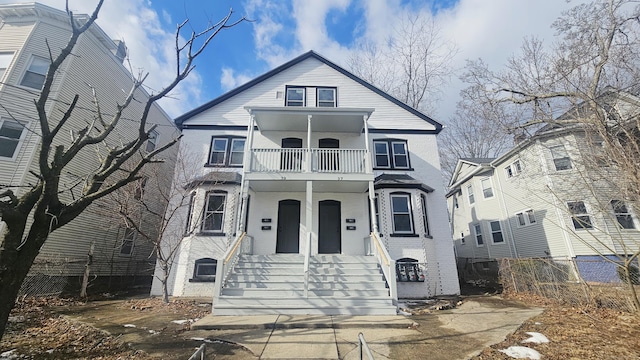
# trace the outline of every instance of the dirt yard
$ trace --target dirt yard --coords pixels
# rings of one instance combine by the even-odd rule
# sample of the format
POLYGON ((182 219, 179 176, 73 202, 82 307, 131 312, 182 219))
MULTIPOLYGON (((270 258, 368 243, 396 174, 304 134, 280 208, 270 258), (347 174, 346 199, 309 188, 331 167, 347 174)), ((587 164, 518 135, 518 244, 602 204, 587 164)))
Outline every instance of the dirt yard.
MULTIPOLYGON (((13 312, 8 330, 0 344, 0 359, 187 359, 201 343, 203 339, 192 339, 188 331, 191 322, 210 312, 210 304, 204 300, 176 300, 164 305, 159 299, 135 299, 90 301, 86 303, 67 299, 28 299, 21 300, 13 312)), ((475 359, 511 359, 498 350, 514 345, 520 345, 530 331, 540 332, 551 340, 548 344, 528 345, 541 353, 544 359, 640 359, 640 319, 635 315, 607 310, 568 308, 545 303, 543 299, 517 298, 521 302, 546 308, 543 314, 529 320, 518 330, 501 343, 485 349, 475 359)), ((207 345, 208 359, 257 359, 254 355, 240 345, 210 339, 207 345)), ((416 353, 408 357, 414 359, 423 359, 425 355, 416 353)), ((428 311, 422 311, 420 316, 428 316, 428 311)), ((402 350, 404 357, 412 351, 402 350)))

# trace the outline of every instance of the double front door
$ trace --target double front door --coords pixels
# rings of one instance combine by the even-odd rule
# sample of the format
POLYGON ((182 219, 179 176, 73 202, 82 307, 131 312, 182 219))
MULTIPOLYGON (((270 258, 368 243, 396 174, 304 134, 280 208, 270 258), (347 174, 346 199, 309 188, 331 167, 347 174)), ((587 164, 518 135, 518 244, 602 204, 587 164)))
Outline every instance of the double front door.
MULTIPOLYGON (((318 213, 318 252, 324 254, 341 253, 341 206, 339 201, 331 200, 324 200, 319 202, 318 213)), ((279 200, 276 248, 276 253, 299 253, 300 233, 300 200, 279 200)))

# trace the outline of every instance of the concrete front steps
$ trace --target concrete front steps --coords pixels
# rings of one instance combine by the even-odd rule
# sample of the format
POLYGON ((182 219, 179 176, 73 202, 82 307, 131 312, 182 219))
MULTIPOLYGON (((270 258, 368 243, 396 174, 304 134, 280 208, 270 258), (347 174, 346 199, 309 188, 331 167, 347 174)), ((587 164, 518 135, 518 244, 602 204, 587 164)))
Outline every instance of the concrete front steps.
POLYGON ((219 297, 214 300, 213 315, 262 315, 275 314, 298 315, 395 315, 397 310, 391 299, 381 272, 374 257, 364 256, 333 255, 318 255, 310 258, 308 295, 304 290, 304 256, 300 254, 277 254, 273 255, 242 255, 229 277, 219 297))

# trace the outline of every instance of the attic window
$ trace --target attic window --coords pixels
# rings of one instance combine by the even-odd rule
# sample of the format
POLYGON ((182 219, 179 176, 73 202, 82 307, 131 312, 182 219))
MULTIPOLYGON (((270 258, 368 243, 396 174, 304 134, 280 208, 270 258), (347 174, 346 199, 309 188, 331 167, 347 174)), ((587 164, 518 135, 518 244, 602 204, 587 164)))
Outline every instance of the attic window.
POLYGON ((286 95, 285 106, 296 106, 300 107, 305 106, 306 90, 304 87, 287 87, 286 91, 286 95))
POLYGON ((317 107, 336 107, 336 88, 317 88, 317 107))

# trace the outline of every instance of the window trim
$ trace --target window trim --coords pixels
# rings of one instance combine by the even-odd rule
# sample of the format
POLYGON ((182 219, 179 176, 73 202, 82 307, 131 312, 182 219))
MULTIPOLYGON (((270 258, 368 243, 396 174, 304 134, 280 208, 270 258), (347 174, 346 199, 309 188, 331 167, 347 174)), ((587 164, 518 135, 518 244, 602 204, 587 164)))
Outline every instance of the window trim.
POLYGON ((415 226, 413 218, 413 211, 411 195, 410 193, 402 192, 393 192, 389 194, 391 215, 392 230, 392 234, 397 236, 410 235, 415 235, 415 226), (401 215, 408 215, 410 228, 409 230, 402 230, 398 231, 396 228, 396 224, 395 217, 396 214, 401 215), (408 208, 407 212, 396 212, 393 206, 393 198, 402 198, 406 199, 408 208))
POLYGON ((145 146, 145 150, 148 154, 149 153, 153 152, 157 147, 157 145, 159 141, 160 133, 156 130, 155 129, 151 131, 150 130, 149 135, 145 146), (152 149, 149 149, 150 145, 152 145, 152 149), (152 134, 154 135, 156 136, 152 136, 152 134))
POLYGON ((558 145, 550 146, 549 148, 554 166, 555 171, 564 171, 571 170, 573 167, 572 161, 568 151, 564 144, 560 144, 558 145), (557 158, 554 155, 554 149, 560 149, 558 148, 562 148, 562 152, 564 152, 565 157, 561 157, 557 158), (558 162, 556 161, 562 161, 564 160, 568 161, 568 167, 566 168, 558 169, 558 162))
POLYGON ((199 275, 198 272, 200 265, 206 265, 208 266, 215 265, 214 270, 215 268, 217 273, 217 266, 218 260, 211 258, 201 258, 194 261, 193 273, 192 278, 188 281, 193 282, 215 282, 216 278, 216 274, 210 275, 199 275))
POLYGON ((476 222, 478 223, 472 223, 472 229, 471 229, 473 233, 476 246, 477 247, 484 247, 485 245, 482 228, 481 222, 476 222), (481 243, 478 242, 478 239, 480 239, 481 243))
MULTIPOLYGON (((222 136, 212 136, 211 138, 209 152, 207 160, 205 167, 220 167, 239 168, 243 167, 244 161, 244 153, 246 150, 246 137, 241 136, 230 135, 226 136, 222 136), (242 163, 238 164, 231 164, 232 146, 233 142, 241 140, 245 142, 243 149, 242 163), (225 140, 224 161, 220 163, 212 163, 212 155, 214 154, 214 142, 217 140, 225 140)), ((220 151, 216 151, 215 153, 223 153, 220 151)), ((234 153, 238 153, 237 151, 234 153)))
MULTIPOLYGON (((306 100, 307 102, 306 92, 307 88, 304 86, 298 86, 286 85, 285 89, 285 93, 284 106, 287 107, 306 107, 306 100), (289 102, 289 90, 294 90, 296 89, 301 89, 302 91, 302 97, 301 104, 299 105, 290 105, 289 102)), ((296 103, 301 101, 299 100, 291 100, 296 102, 296 103)))
MULTIPOLYGON (((22 130, 15 149, 14 150, 12 157, 8 157, 0 156, 0 160, 15 161, 17 158, 23 143, 26 137, 26 133, 29 131, 26 131, 29 124, 28 122, 24 124, 20 122, 16 121, 12 119, 4 118, 0 116, 0 130, 5 122, 14 123, 18 124, 18 125, 22 126, 22 130)), ((12 137, 7 139, 13 139, 12 137)))
POLYGON ((380 170, 384 169, 412 171, 414 170, 411 166, 410 153, 408 146, 408 141, 404 139, 388 138, 380 138, 372 140, 373 144, 373 166, 374 170, 380 170), (400 166, 396 166, 395 156, 403 156, 406 158, 407 166, 405 167, 400 166), (376 157, 386 155, 389 166, 379 166, 376 157), (402 144, 405 152, 405 154, 395 154, 393 144, 402 144), (385 144, 386 149, 386 153, 378 153, 376 147, 376 143, 385 144))
MULTIPOLYGON (((330 107, 334 108, 338 107, 337 100, 337 87, 316 87, 316 107, 330 107), (332 90, 333 94, 333 99, 332 106, 321 106, 320 103, 321 103, 319 94, 321 90, 332 90)), ((328 103, 328 101, 323 101, 323 103, 328 103)))
POLYGON ((46 75, 51 64, 50 60, 44 57, 32 54, 22 75, 18 84, 22 87, 37 91, 42 91, 42 87, 43 87, 46 80, 46 75), (23 84, 24 80, 27 75, 27 73, 31 73, 40 75, 45 77, 39 89, 28 85, 23 84), (34 71, 30 71, 31 66, 36 58, 44 60, 48 63, 47 69, 43 75, 34 71))
POLYGON ((627 204, 624 200, 615 199, 611 199, 609 203, 611 207, 612 212, 616 221, 616 224, 620 230, 628 230, 632 231, 637 229, 636 219, 633 213, 627 204), (624 227, 619 218, 621 216, 630 217, 632 227, 624 227), (616 212, 616 207, 614 206, 614 202, 618 202, 623 206, 626 211, 624 212, 616 212))
POLYGON ((483 196, 484 199, 489 199, 494 198, 495 194, 493 190, 493 185, 490 177, 487 177, 480 180, 483 196), (489 187, 486 189, 484 185, 486 180, 489 184, 489 187), (486 190, 490 191, 490 195, 488 196, 487 197, 486 190))
POLYGON ((518 228, 521 228, 537 224, 538 222, 537 218, 535 216, 535 212, 533 209, 529 208, 530 209, 526 209, 516 212, 515 214, 516 224, 518 228), (525 224, 521 224, 520 219, 521 217, 524 223, 525 224), (533 221, 531 221, 532 215, 533 217, 533 221))
POLYGON ((187 211, 185 230, 184 234, 186 235, 190 235, 193 231, 192 226, 193 226, 192 221, 193 213, 193 208, 195 205, 194 199, 195 201, 196 192, 194 191, 190 193, 187 211))
POLYGON ((475 197, 474 193, 473 186, 472 184, 468 184, 466 188, 467 192, 467 200, 470 206, 473 206, 475 203, 475 197))
POLYGON ((228 193, 226 191, 218 190, 212 190, 214 191, 209 191, 205 194, 205 198, 203 210, 202 215, 202 223, 200 227, 200 230, 203 234, 217 236, 224 236, 225 220, 225 210, 227 206, 227 197, 228 193), (222 209, 216 211, 212 211, 211 214, 220 213, 222 214, 220 229, 205 229, 206 221, 208 214, 207 210, 211 196, 219 196, 223 197, 222 205, 222 209))
POLYGON ((8 61, 5 68, 1 67, 0 66, 0 70, 3 69, 5 70, 0 74, 0 87, 2 86, 4 81, 2 80, 5 79, 8 75, 8 71, 10 68, 13 62, 15 55, 15 51, 0 51, 0 58, 4 55, 5 55, 9 56, 8 61))
POLYGON ((431 238, 431 233, 430 229, 429 222, 427 207, 427 201, 425 193, 421 193, 420 196, 422 211, 423 224, 425 232, 425 236, 431 238))
POLYGON ((126 227, 125 226, 124 231, 124 232, 121 239, 119 249, 119 256, 128 257, 134 256, 133 255, 133 254, 135 246, 135 241, 137 237, 137 232, 134 228, 126 227), (123 250, 126 241, 131 243, 130 251, 128 253, 124 253, 123 250), (131 238, 126 237, 129 234, 131 234, 131 238))
POLYGON ((585 202, 583 201, 577 200, 575 201, 567 201, 566 204, 573 226, 576 231, 583 230, 589 230, 594 228, 592 220, 585 202), (579 213, 572 210, 572 204, 578 204, 578 203, 582 204, 583 209, 584 207, 584 212, 579 213), (581 217, 587 217, 588 221, 584 221, 581 217), (581 226, 576 226, 577 223, 581 226))
POLYGON ((498 245, 505 244, 506 242, 504 232, 502 228, 502 224, 500 220, 489 220, 489 228, 491 235, 491 241, 492 245, 498 245), (493 223, 497 223, 499 227, 499 233, 500 233, 502 240, 501 242, 497 242, 495 241, 495 237, 494 235, 498 233, 498 231, 494 231, 493 227, 492 226, 493 223))

